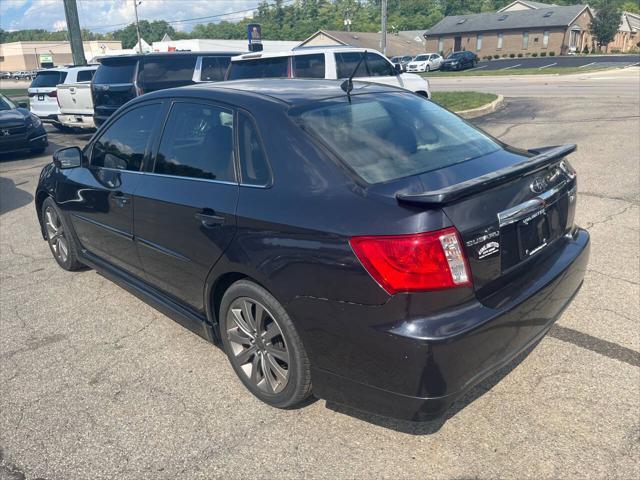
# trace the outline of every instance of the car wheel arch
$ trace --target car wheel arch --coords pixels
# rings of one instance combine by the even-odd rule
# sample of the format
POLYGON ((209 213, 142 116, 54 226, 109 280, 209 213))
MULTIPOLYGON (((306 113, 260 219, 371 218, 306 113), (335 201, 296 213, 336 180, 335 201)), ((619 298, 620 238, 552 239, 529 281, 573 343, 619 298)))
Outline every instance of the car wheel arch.
POLYGON ((35 200, 35 205, 37 216, 39 223, 42 236, 46 241, 46 235, 43 223, 42 214, 42 207, 46 198, 51 196, 46 190, 41 190, 36 193, 35 200))

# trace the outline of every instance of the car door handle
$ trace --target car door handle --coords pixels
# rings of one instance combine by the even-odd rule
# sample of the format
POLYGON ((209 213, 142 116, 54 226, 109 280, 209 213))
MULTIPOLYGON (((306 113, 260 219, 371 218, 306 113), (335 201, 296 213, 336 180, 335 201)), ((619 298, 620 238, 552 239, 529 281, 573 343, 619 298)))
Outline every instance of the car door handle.
POLYGON ((202 225, 206 228, 210 228, 222 225, 225 223, 224 217, 215 214, 213 210, 209 209, 205 209, 201 212, 195 214, 195 218, 200 221, 202 225))
POLYGON ((130 201, 130 197, 126 196, 120 192, 117 192, 112 195, 112 197, 117 206, 121 207, 125 207, 130 201))

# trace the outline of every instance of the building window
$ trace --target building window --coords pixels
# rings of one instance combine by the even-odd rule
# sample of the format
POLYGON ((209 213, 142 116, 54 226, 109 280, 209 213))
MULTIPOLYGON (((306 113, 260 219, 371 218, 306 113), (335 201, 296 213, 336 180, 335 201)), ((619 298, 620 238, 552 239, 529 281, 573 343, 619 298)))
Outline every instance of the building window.
POLYGON ((476 50, 479 51, 482 49, 482 34, 477 34, 476 43, 476 50))
POLYGON ((543 34, 543 48, 547 48, 548 47, 549 39, 549 31, 544 31, 543 34))
POLYGON ((528 49, 529 39, 529 32, 523 32, 522 37, 522 49, 528 49))
POLYGON ((497 49, 502 49, 503 45, 503 33, 498 33, 497 36, 497 49))
POLYGON ((443 37, 439 37, 438 42, 438 52, 443 52, 444 50, 444 41, 443 37))

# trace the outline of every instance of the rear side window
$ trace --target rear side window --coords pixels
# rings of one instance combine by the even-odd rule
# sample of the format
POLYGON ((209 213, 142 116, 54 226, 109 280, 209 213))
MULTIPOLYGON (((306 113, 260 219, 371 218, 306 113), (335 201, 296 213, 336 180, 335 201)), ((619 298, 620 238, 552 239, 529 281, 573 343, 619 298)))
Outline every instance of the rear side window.
POLYGON ((155 104, 138 107, 126 113, 115 121, 94 144, 91 157, 91 166, 102 167, 122 170, 139 171, 141 167, 155 124, 161 110, 161 104, 155 104))
MULTIPOLYGON (((337 78, 348 78, 352 73, 356 67, 356 66, 362 57, 363 53, 357 52, 345 52, 341 53, 335 53, 335 57, 337 70, 337 78)), ((363 59, 354 77, 364 77, 368 76, 366 65, 363 59)))
POLYGON ((77 73, 77 82, 87 82, 91 81, 94 75, 95 71, 96 70, 82 70, 78 72, 77 73))
POLYGON ((197 57, 189 55, 169 55, 159 58, 157 57, 143 58, 142 81, 145 90, 150 89, 154 90, 168 88, 180 85, 185 85, 192 82, 197 57))
POLYGON ((391 64, 382 56, 374 53, 368 52, 366 56, 366 60, 367 66, 369 72, 369 76, 375 77, 378 76, 395 76, 395 71, 391 64))
POLYGON ((288 73, 289 57, 276 57, 272 58, 266 58, 250 60, 244 60, 232 62, 229 72, 228 80, 258 78, 284 78, 288 77, 288 73))
POLYGON ((230 62, 230 57, 202 57, 200 81, 223 81, 230 62))
POLYGON ((271 175, 265 152, 255 124, 251 118, 244 113, 240 113, 238 117, 239 143, 240 162, 242 179, 242 184, 261 186, 268 186, 271 182, 271 175))
POLYGON ((212 179, 224 181, 235 181, 233 135, 233 115, 231 111, 220 107, 191 103, 175 103, 172 108, 164 130, 159 150, 155 161, 154 172, 161 174, 204 179, 212 179))
POLYGON ((311 55, 297 55, 293 57, 293 73, 295 78, 325 78, 325 54, 313 54, 311 55))
POLYGON ((65 81, 67 74, 66 72, 52 71, 42 71, 37 74, 35 79, 31 82, 30 88, 46 88, 55 87, 59 84, 61 84, 65 81))
POLYGON ((133 83, 137 60, 125 62, 110 62, 101 64, 96 71, 93 78, 93 83, 100 84, 122 84, 133 83))

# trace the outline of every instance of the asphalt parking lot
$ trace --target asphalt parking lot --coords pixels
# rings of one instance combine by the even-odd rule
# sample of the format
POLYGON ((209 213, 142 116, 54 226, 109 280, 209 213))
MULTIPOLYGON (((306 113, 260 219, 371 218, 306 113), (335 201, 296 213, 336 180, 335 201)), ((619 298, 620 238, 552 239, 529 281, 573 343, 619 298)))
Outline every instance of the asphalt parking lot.
MULTIPOLYGON (((553 95, 555 78, 541 79, 534 89, 516 78, 492 84, 496 93, 511 93, 503 110, 473 121, 505 142, 522 147, 577 143, 580 149, 570 159, 580 174, 577 222, 592 233, 591 261, 582 291, 549 334, 534 350, 480 385, 449 410, 446 421, 418 424, 399 422, 316 401, 294 411, 276 411, 253 398, 238 381, 220 349, 209 344, 91 270, 68 274, 57 266, 40 235, 32 202, 38 175, 54 147, 85 143, 89 136, 52 133, 49 154, 36 158, 3 158, 0 167, 0 479, 25 479, 328 478, 454 478, 614 478, 627 479, 640 477, 640 84, 623 79, 591 80, 590 87, 553 95)), ((476 90, 491 81, 477 78, 476 90)), ((473 79, 465 79, 464 86, 474 90, 473 79)))
POLYGON ((637 65, 640 61, 640 55, 589 55, 587 56, 575 55, 573 56, 549 56, 543 57, 503 58, 489 61, 481 60, 475 70, 493 70, 510 69, 533 68, 564 67, 605 68, 624 67, 630 65, 637 65))

